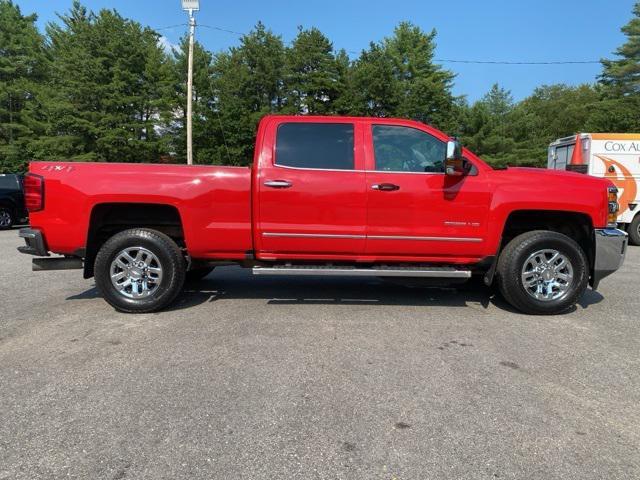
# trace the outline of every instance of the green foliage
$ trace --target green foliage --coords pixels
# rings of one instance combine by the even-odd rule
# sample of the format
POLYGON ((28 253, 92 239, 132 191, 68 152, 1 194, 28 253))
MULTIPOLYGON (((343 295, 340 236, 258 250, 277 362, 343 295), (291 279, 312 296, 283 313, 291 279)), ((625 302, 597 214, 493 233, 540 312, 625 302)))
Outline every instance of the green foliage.
POLYGON ((163 150, 164 141, 157 131, 163 111, 169 107, 166 96, 169 91, 171 75, 170 63, 158 43, 158 34, 136 22, 123 18, 114 10, 102 10, 97 14, 92 13, 75 1, 70 13, 60 16, 61 24, 50 24, 46 30, 50 41, 49 53, 52 59, 46 97, 43 102, 42 112, 47 122, 46 133, 34 141, 34 155, 40 159, 59 159, 134 162, 158 160, 163 150))
POLYGON ((47 62, 44 46, 44 39, 39 33, 35 25, 36 15, 23 16, 18 6, 7 0, 0 0, 0 173, 24 170, 26 161, 31 157, 30 142, 41 133, 44 127, 38 115, 38 107, 40 99, 40 86, 47 80, 47 62))
POLYGON ((463 138, 465 145, 475 152, 481 152, 486 156, 494 157, 497 155, 510 153, 515 147, 514 141, 507 133, 510 119, 514 109, 514 102, 509 91, 502 88, 495 83, 492 88, 483 98, 468 109, 464 123, 463 138))
POLYGON ((615 53, 619 58, 615 60, 602 60, 603 71, 600 77, 602 100, 596 105, 587 124, 587 129, 595 131, 614 131, 625 132, 640 131, 640 115, 638 114, 640 105, 640 1, 634 5, 633 12, 634 17, 621 29, 627 38, 626 43, 619 47, 615 53))
POLYGON ((253 31, 241 38, 240 46, 216 55, 213 68, 213 78, 214 90, 212 108, 217 118, 212 118, 209 131, 218 138, 218 146, 212 159, 214 163, 227 163, 233 165, 247 165, 252 163, 256 129, 260 119, 266 114, 281 112, 285 105, 284 75, 286 50, 281 38, 265 28, 264 24, 258 23, 253 31))
POLYGON ((455 102, 451 91, 454 75, 450 72, 433 63, 436 31, 425 33, 418 27, 408 22, 402 22, 395 30, 393 36, 378 43, 372 43, 368 50, 363 51, 359 59, 354 62, 352 88, 353 102, 350 110, 356 114, 386 117, 396 116, 414 119, 429 123, 440 128, 447 129, 455 123, 455 102))
POLYGON ((612 89, 614 94, 630 95, 634 95, 640 94, 640 1, 634 5, 633 12, 634 18, 621 29, 628 39, 626 43, 617 49, 616 56, 622 57, 617 60, 602 60, 603 68, 603 72, 600 78, 602 83, 612 89))
POLYGON ((330 114, 334 112, 334 104, 344 91, 344 83, 341 77, 343 73, 333 51, 333 47, 329 39, 317 29, 304 30, 300 26, 298 35, 286 53, 286 65, 284 75, 284 85, 287 100, 283 111, 295 114, 330 114))
MULTIPOLYGON (((194 47, 193 134, 195 163, 243 165, 251 164, 257 125, 265 114, 359 115, 412 118, 426 122, 461 138, 466 145, 494 165, 545 165, 547 145, 554 139, 580 132, 640 131, 640 2, 630 22, 623 29, 628 41, 616 51, 618 60, 604 60, 599 84, 578 86, 544 85, 520 102, 514 102, 510 92, 496 84, 483 98, 472 104, 451 94, 455 74, 434 63, 436 31, 426 32, 410 22, 401 22, 390 37, 374 42, 353 59, 343 50, 336 51, 330 39, 316 28, 300 28, 296 37, 289 45, 261 23, 241 38, 238 46, 212 54, 196 41, 194 47)), ((46 27, 46 36, 39 33, 35 25, 36 16, 23 16, 12 0, 0 0, 0 171, 22 171, 30 158, 136 162, 173 161, 186 162, 186 100, 188 37, 167 53, 159 43, 160 34, 109 9, 94 13, 74 0, 71 10, 46 27)))

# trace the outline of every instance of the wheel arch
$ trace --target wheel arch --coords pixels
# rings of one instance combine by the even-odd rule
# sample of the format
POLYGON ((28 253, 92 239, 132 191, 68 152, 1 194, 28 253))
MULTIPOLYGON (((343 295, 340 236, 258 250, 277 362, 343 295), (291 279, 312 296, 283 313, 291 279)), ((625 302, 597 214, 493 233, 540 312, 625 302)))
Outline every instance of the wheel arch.
POLYGON ((582 212, 555 210, 533 209, 520 209, 509 212, 503 224, 498 247, 495 256, 494 265, 489 269, 484 281, 489 285, 493 282, 496 264, 503 249, 512 239, 523 233, 536 230, 547 230, 563 234, 575 240, 583 250, 589 262, 589 270, 593 269, 595 254, 593 237, 594 227, 592 219, 588 214, 582 212))
POLYGON ((79 256, 84 257, 84 278, 91 278, 94 274, 94 263, 97 253, 106 240, 119 232, 133 228, 146 228, 156 230, 165 234, 175 241, 180 248, 186 249, 186 244, 182 219, 179 210, 176 206, 167 204, 127 203, 102 203, 94 205, 91 211, 88 228, 86 245, 83 252, 79 252, 79 256))

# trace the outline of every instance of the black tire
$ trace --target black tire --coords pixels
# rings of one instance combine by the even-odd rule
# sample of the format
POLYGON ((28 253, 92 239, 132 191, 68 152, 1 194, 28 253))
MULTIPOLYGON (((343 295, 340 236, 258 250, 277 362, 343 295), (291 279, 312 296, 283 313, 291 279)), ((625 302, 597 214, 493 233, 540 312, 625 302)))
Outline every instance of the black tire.
POLYGON ((509 242, 500 255, 496 273, 499 289, 503 296, 513 307, 527 314, 544 315, 551 315, 565 312, 575 304, 587 288, 589 275, 589 269, 587 257, 580 246, 572 239, 562 234, 549 231, 532 231, 520 235, 509 242), (530 255, 545 249, 555 250, 563 255, 570 261, 573 272, 573 278, 565 292, 559 298, 546 300, 539 300, 527 292, 522 279, 522 270, 530 255))
POLYGON ((126 313, 148 313, 157 311, 164 308, 174 301, 182 289, 185 279, 186 262, 179 248, 171 238, 160 232, 148 229, 132 229, 118 233, 105 242, 97 254, 94 266, 94 272, 97 286, 107 302, 117 310, 126 313), (129 298, 119 291, 113 284, 111 280, 111 264, 124 249, 141 247, 151 252, 157 259, 162 271, 162 277, 157 287, 149 296, 141 298, 129 298))
POLYGON ((629 225, 628 229, 629 239, 630 244, 636 246, 640 246, 640 214, 637 214, 629 225))
POLYGON ((13 212, 10 208, 0 206, 0 230, 4 230, 12 228, 15 223, 15 216, 13 212))
POLYGON ((191 283, 195 283, 200 281, 210 274, 214 269, 214 267, 200 267, 202 268, 197 268, 190 270, 186 272, 186 282, 191 283))

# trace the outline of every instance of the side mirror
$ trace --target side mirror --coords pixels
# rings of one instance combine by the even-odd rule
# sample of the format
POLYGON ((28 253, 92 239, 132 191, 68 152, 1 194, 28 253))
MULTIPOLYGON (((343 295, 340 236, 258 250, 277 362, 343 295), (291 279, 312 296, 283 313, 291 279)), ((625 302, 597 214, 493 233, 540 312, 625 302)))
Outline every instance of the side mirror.
POLYGON ((468 173, 465 168, 461 144, 457 139, 447 141, 447 147, 445 163, 445 173, 449 176, 462 176, 468 173))

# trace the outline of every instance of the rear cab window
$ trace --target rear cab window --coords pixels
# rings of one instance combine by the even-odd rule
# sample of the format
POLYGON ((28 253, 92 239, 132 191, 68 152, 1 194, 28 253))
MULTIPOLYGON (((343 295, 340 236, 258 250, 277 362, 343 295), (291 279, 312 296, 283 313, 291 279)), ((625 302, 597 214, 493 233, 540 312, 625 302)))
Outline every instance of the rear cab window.
POLYGON ((280 124, 277 130, 275 156, 275 165, 280 166, 307 169, 340 170, 354 170, 355 166, 354 143, 354 123, 289 122, 280 124))

